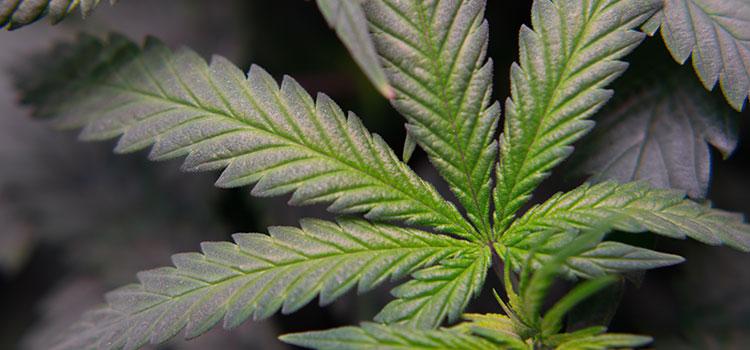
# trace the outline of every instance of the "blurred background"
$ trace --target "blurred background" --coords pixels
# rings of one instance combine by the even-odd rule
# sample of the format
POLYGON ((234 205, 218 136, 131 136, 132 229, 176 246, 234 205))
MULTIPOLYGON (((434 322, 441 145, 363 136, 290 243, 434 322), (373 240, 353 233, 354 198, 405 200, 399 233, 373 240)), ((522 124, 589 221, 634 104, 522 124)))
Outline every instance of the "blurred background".
MULTIPOLYGON (((279 80, 285 73, 297 79, 310 93, 325 92, 343 108, 358 113, 370 130, 383 136, 399 155, 404 138, 403 120, 369 84, 318 12, 313 1, 179 0, 123 0, 112 8, 101 4, 87 20, 75 13, 54 27, 45 20, 14 31, 0 31, 0 157, 0 311, 0 349, 42 349, 46 341, 78 319, 83 311, 102 302, 105 291, 133 282, 137 271, 171 264, 170 254, 199 250, 200 241, 229 239, 233 232, 264 232, 271 225, 296 225, 301 217, 332 218, 323 206, 287 207, 288 196, 260 199, 251 197, 249 188, 219 190, 212 185, 218 173, 179 173, 180 160, 160 163, 147 162, 145 151, 123 156, 112 155, 113 142, 83 143, 76 141, 76 133, 56 131, 29 117, 29 110, 18 105, 9 71, 28 55, 51 47, 55 40, 70 39, 82 31, 102 37, 116 31, 140 43, 147 34, 157 37, 173 49, 186 45, 208 59, 215 54, 226 57, 245 70, 252 62, 261 65, 279 80)), ((748 349, 750 338, 750 256, 725 247, 710 247, 691 241, 659 240, 643 235, 650 246, 688 258, 682 265, 649 272, 637 283, 627 283, 611 330, 648 334, 656 337, 656 349, 748 349)), ((293 315, 277 315, 263 322, 247 322, 234 331, 215 329, 193 341, 173 340, 158 349, 289 349, 275 338, 282 333, 354 324, 371 318, 390 298, 391 283, 361 297, 352 292, 323 309, 312 303, 293 315)), ((530 1, 489 2, 486 14, 491 28, 489 54, 495 61, 495 98, 503 102, 509 94, 508 68, 518 55, 518 27, 529 22, 530 1)), ((725 161, 714 151, 714 173, 709 196, 719 208, 750 215, 750 148, 747 144, 750 119, 747 110, 739 116, 741 142, 733 155, 725 161)), ((656 61, 694 76, 691 66, 680 67, 672 61, 658 37, 637 50, 635 64, 650 66, 656 61)), ((541 201, 554 192, 577 186, 583 179, 566 176, 562 166, 534 197, 541 201)), ((422 176, 433 182, 446 197, 453 198, 422 152, 416 151, 409 164, 422 176)), ((485 292, 469 306, 472 312, 501 312, 490 290, 500 287, 496 277, 490 272, 485 292)), ((622 80, 639 78, 625 75, 622 80)))

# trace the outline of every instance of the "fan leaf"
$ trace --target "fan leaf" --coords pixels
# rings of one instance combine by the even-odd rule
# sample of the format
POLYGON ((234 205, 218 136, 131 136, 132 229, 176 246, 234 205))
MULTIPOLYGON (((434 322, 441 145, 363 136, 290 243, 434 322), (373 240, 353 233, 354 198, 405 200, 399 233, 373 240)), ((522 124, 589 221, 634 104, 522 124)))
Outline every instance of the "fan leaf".
POLYGON ((396 325, 384 325, 366 322, 359 327, 350 326, 321 331, 315 331, 282 335, 279 339, 290 344, 307 347, 312 349, 329 350, 345 349, 350 350, 360 349, 365 350, 375 349, 384 350, 407 350, 411 349, 436 350, 480 350, 505 349, 479 337, 449 329, 431 330, 417 329, 396 325))
POLYGON ((107 296, 107 305, 89 312, 54 349, 135 349, 147 343, 159 344, 174 336, 184 327, 186 338, 196 337, 211 328, 223 318, 225 328, 235 327, 251 317, 255 320, 269 317, 280 309, 284 313, 294 312, 320 294, 320 304, 326 305, 358 284, 358 292, 365 292, 387 280, 400 278, 416 270, 468 249, 467 242, 419 231, 355 219, 341 219, 338 224, 310 219, 301 221, 301 229, 290 227, 273 227, 269 229, 270 235, 256 234, 234 234, 235 243, 213 242, 202 243, 203 254, 193 253, 178 254, 172 257, 176 268, 161 268, 138 273, 139 283, 111 291, 107 296))
MULTIPOLYGON (((58 22, 79 7, 84 18, 88 16, 99 3, 102 0, 4 0, 0 2, 0 29, 7 26, 9 30, 20 28, 33 22, 46 15, 49 16, 53 24, 58 22)), ((114 5, 117 0, 109 0, 110 4, 114 5)))
POLYGON ((685 198, 685 193, 680 191, 659 189, 649 190, 649 184, 636 182, 619 185, 612 180, 592 186, 586 184, 566 193, 558 193, 545 202, 532 208, 511 226, 501 240, 507 246, 514 246, 534 235, 538 231, 552 229, 564 231, 571 229, 579 230, 591 227, 612 215, 616 215, 624 219, 613 221, 613 229, 629 232, 652 232, 669 237, 682 239, 687 236, 707 244, 716 245, 724 244, 743 251, 750 251, 750 225, 744 222, 741 214, 730 213, 699 204, 685 198))
POLYGON ((490 254, 489 249, 476 247, 469 251, 465 251, 461 254, 444 260, 438 265, 423 269, 412 274, 413 279, 395 288, 391 292, 394 297, 399 298, 387 304, 381 312, 375 317, 375 321, 391 324, 395 323, 417 328, 437 328, 446 318, 451 322, 457 320, 464 309, 472 298, 478 295, 482 288, 490 262, 490 254))
POLYGON ((272 77, 258 66, 252 66, 247 76, 224 58, 214 57, 210 65, 190 50, 183 49, 174 54, 156 40, 149 39, 141 52, 127 52, 128 59, 103 55, 107 48, 91 49, 93 58, 89 69, 78 69, 84 74, 70 84, 67 80, 47 86, 43 77, 55 77, 55 64, 35 74, 40 83, 26 88, 28 101, 36 106, 38 115, 54 119, 61 125, 71 127, 84 126, 81 137, 90 140, 108 139, 121 135, 115 152, 130 152, 152 146, 150 159, 161 160, 187 155, 183 168, 189 171, 224 169, 217 182, 220 187, 237 187, 257 182, 252 192, 259 196, 272 196, 293 192, 290 204, 332 203, 328 210, 339 213, 365 212, 367 218, 381 220, 402 220, 410 224, 431 226, 438 230, 472 238, 476 236, 475 230, 456 209, 400 160, 378 135, 371 135, 353 112, 347 118, 340 108, 327 96, 320 93, 315 101, 291 77, 285 77, 280 88, 272 77), (37 87, 56 88, 60 93, 40 91, 37 87), (107 59, 104 64, 95 59, 107 59))
POLYGON ((588 118, 610 99, 612 91, 603 89, 626 69, 627 64, 618 60, 642 42, 644 34, 633 30, 658 9, 659 0, 562 0, 554 2, 547 0, 537 0, 533 2, 532 15, 533 30, 523 25, 520 32, 520 62, 511 66, 511 97, 507 100, 504 131, 500 138, 500 163, 497 169, 498 183, 494 192, 495 204, 495 229, 498 233, 505 229, 521 206, 530 198, 532 192, 543 179, 547 177, 551 168, 558 164, 572 152, 571 144, 589 131, 593 124, 588 118))
POLYGON ((427 153, 430 159, 465 208, 470 219, 481 233, 487 235, 490 230, 489 218, 490 194, 492 184, 491 171, 496 157, 497 149, 494 137, 500 111, 499 103, 492 103, 492 62, 486 58, 488 39, 488 26, 484 16, 485 0, 467 1, 457 0, 435 1, 417 0, 413 1, 373 0, 364 3, 377 51, 383 59, 386 72, 396 92, 396 98, 390 102, 408 120, 407 130, 427 153))
POLYGON ((718 81, 727 100, 734 109, 741 111, 750 93, 750 28, 750 2, 743 0, 664 0, 664 9, 655 15, 644 29, 652 35, 659 27, 663 39, 675 60, 683 65, 691 55, 693 67, 706 89, 712 90, 718 81))
POLYGON ((368 24, 361 6, 361 0, 316 0, 318 7, 330 27, 335 30, 340 39, 359 66, 381 94, 390 100, 396 96, 388 81, 385 73, 379 62, 372 40, 369 35, 368 24))

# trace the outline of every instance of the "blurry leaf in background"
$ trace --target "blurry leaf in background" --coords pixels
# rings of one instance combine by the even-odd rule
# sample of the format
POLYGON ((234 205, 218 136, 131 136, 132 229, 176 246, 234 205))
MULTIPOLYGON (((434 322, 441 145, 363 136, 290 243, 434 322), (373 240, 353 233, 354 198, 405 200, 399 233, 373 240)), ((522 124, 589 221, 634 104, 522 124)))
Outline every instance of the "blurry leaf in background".
MULTIPOLYGON (((574 173, 593 174, 591 181, 600 182, 610 179, 616 179, 621 182, 638 181, 647 181, 655 188, 684 189, 691 198, 706 198, 711 176, 711 158, 710 144, 719 150, 725 159, 734 151, 738 142, 738 113, 731 109, 719 94, 706 91, 691 73, 673 64, 662 64, 664 54, 658 52, 651 55, 633 56, 643 58, 634 62, 633 72, 626 73, 615 86, 616 93, 614 99, 596 117, 597 125, 593 132, 581 142, 587 146, 575 154, 572 163, 574 173)), ((644 50, 638 50, 641 54, 650 52, 644 50)))

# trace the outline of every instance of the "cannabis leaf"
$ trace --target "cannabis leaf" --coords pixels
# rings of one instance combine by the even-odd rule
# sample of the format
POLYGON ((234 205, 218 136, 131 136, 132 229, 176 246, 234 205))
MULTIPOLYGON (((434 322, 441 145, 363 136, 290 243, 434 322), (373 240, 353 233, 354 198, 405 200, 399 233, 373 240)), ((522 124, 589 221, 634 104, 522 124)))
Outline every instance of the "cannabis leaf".
POLYGON ((371 349, 392 350, 420 349, 427 350, 431 349, 438 350, 480 350, 505 349, 491 342, 479 337, 449 329, 431 330, 417 329, 396 325, 384 325, 366 322, 359 327, 343 327, 329 330, 287 334, 278 338, 285 342, 314 349, 327 350, 343 349, 352 350, 358 349, 367 350, 371 349))
POLYGON ((750 29, 750 3, 746 0, 664 0, 664 9, 655 15, 643 28, 652 35, 660 28, 662 37, 675 60, 682 64, 692 55, 693 66, 706 89, 712 90, 718 81, 727 100, 734 109, 741 111, 750 91, 750 29))
MULTIPOLYGON (((2 0, 0 3, 0 30, 7 25, 9 30, 13 30, 31 23, 46 15, 50 16, 53 24, 60 21, 79 6, 83 17, 87 17, 99 3, 102 0, 2 0)), ((110 5, 114 5, 118 0, 110 0, 110 5)))
MULTIPOLYGON (((189 49, 182 49, 173 55, 164 45, 153 39, 148 39, 142 52, 136 54, 128 53, 128 59, 112 65, 92 63, 93 69, 83 71, 88 74, 65 86, 58 86, 62 96, 50 95, 36 101, 39 115, 53 117, 59 124, 70 127, 85 126, 80 137, 89 140, 103 140, 121 135, 115 152, 131 152, 152 145, 150 159, 161 160, 187 155, 183 168, 189 171, 225 169, 217 181, 217 186, 234 187, 257 182, 252 192, 260 197, 293 193, 290 202, 294 204, 331 203, 329 210, 339 213, 365 212, 367 218, 381 220, 400 220, 475 239, 475 231, 456 209, 401 161, 378 135, 371 135, 352 112, 347 118, 340 108, 323 93, 314 101, 291 77, 284 77, 281 87, 260 67, 252 66, 247 76, 221 56, 215 56, 210 65, 189 49)), ((39 77, 55 76, 53 65, 47 70, 36 72, 39 77)), ((92 57, 112 60, 97 53, 92 57)))
POLYGON ((372 40, 369 35, 367 21, 359 0, 317 0, 317 4, 326 21, 335 31, 354 59, 382 95, 389 99, 395 97, 393 89, 390 85, 380 64, 372 40))
POLYGON ((490 262, 490 253, 488 248, 475 248, 470 251, 464 251, 461 255, 441 261, 439 265, 425 268, 412 274, 413 280, 395 288, 390 292, 398 299, 387 304, 379 314, 375 316, 375 321, 391 324, 397 323, 419 328, 437 328, 446 318, 450 321, 455 321, 471 299, 479 294, 483 285, 490 262))
POLYGON ((523 25, 520 32, 520 63, 511 67, 511 97, 507 100, 504 131, 500 138, 500 162, 497 168, 498 183, 494 191, 496 232, 501 232, 510 222, 523 203, 529 200, 531 191, 548 175, 549 170, 573 152, 570 144, 588 132, 594 123, 586 119, 608 101, 613 92, 603 88, 624 71, 628 64, 617 60, 639 45, 644 35, 633 30, 651 15, 659 6, 659 1, 607 0, 561 0, 556 2, 537 0, 533 3, 532 14, 533 30, 523 25))
POLYGON ((250 317, 256 320, 266 318, 281 309, 283 313, 291 313, 302 307, 319 294, 321 305, 327 304, 358 284, 358 292, 367 291, 387 280, 399 278, 415 270, 438 262, 445 258, 471 249, 467 242, 420 231, 354 219, 340 219, 338 225, 325 221, 308 219, 301 222, 301 229, 290 227, 273 227, 269 229, 270 236, 261 234, 237 234, 233 236, 236 243, 210 242, 202 244, 203 254, 189 253, 173 255, 174 268, 159 268, 138 273, 140 283, 123 287, 107 294, 107 305, 89 312, 81 323, 53 349, 135 349, 146 343, 159 344, 174 336, 184 328, 186 337, 193 338, 207 331, 223 318, 225 328, 235 327, 250 317))
POLYGON ((414 1, 374 0, 363 3, 370 25, 377 52, 384 58, 384 67, 396 92, 396 98, 391 101, 394 107, 407 118, 407 130, 425 151, 465 208, 470 219, 483 235, 490 232, 489 212, 492 165, 496 156, 496 144, 493 139, 500 112, 499 103, 491 104, 492 80, 492 61, 485 58, 488 39, 488 26, 483 17, 485 0, 467 1, 457 0, 435 1, 418 0, 414 1))
POLYGON ((591 182, 598 182, 608 179, 616 179, 621 182, 646 181, 658 188, 671 188, 685 190, 691 198, 704 198, 707 193, 711 172, 711 156, 709 144, 717 148, 726 159, 733 151, 738 143, 738 125, 737 115, 721 98, 705 91, 693 76, 674 72, 667 75, 651 72, 652 77, 634 87, 617 89, 618 95, 597 117, 598 126, 586 141, 587 151, 577 153, 574 157, 578 164, 575 171, 592 174, 591 182))
POLYGON ((589 228, 614 214, 624 219, 613 221, 613 229, 629 232, 642 232, 649 231, 672 238, 682 238, 689 237, 707 244, 716 245, 725 244, 743 251, 750 251, 750 225, 744 222, 742 215, 723 211, 699 204, 685 198, 685 193, 681 191, 659 189, 649 190, 649 184, 636 182, 619 185, 613 180, 592 186, 585 184, 567 193, 558 193, 545 202, 532 208, 514 223, 502 237, 501 242, 506 246, 512 247, 527 240, 537 232, 550 229, 563 230, 589 228))

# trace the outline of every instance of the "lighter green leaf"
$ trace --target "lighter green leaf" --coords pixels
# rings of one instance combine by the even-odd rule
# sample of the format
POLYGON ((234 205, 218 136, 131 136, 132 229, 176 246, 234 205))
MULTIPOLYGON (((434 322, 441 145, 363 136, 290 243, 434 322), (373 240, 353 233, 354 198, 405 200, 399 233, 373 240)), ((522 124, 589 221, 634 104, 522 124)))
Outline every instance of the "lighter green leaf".
POLYGON ((257 320, 269 317, 280 309, 284 313, 294 312, 320 294, 320 305, 325 305, 357 285, 359 292, 367 291, 385 281, 402 277, 413 271, 468 249, 468 243, 443 236, 382 224, 374 224, 356 219, 341 219, 338 225, 325 221, 308 219, 301 222, 301 229, 290 227, 271 227, 270 236, 261 234, 235 234, 235 244, 224 242, 202 243, 203 254, 193 253, 173 255, 176 268, 161 268, 138 273, 139 283, 111 291, 107 296, 107 305, 88 313, 81 324, 74 328, 54 349, 135 349, 147 343, 159 344, 174 336, 184 328, 186 338, 193 338, 207 331, 223 318, 225 328, 235 327, 250 317, 257 320))
POLYGON ((493 139, 500 112, 499 103, 492 103, 492 62, 486 58, 488 39, 488 26, 484 18, 485 0, 466 1, 460 0, 433 1, 429 0, 397 1, 393 0, 371 0, 364 3, 377 51, 384 60, 384 66, 397 96, 390 102, 408 121, 407 128, 432 161, 466 210, 469 217, 482 234, 488 235, 490 230, 489 221, 490 191, 492 183, 491 171, 496 155, 496 144, 493 139))
MULTIPOLYGON (((57 23, 74 10, 79 7, 84 18, 88 16, 99 3, 102 0, 2 0, 0 3, 0 30, 7 25, 9 30, 13 30, 31 23, 46 15, 50 16, 52 23, 57 23)), ((118 0, 109 0, 112 6, 118 0)))
POLYGON ((523 25, 520 32, 520 62, 511 66, 511 98, 507 99, 504 131, 500 138, 500 163, 497 169, 498 184, 494 192, 495 204, 495 229, 498 234, 506 228, 516 213, 530 197, 531 193, 548 174, 550 169, 566 158, 572 151, 571 144, 589 131, 594 122, 586 120, 610 99, 612 92, 603 88, 624 71, 628 64, 618 60, 639 44, 645 35, 634 30, 659 7, 659 1, 651 0, 534 0, 532 12, 533 30, 523 25))
POLYGON ((454 257, 444 260, 438 265, 423 269, 412 274, 414 279, 393 289, 390 293, 398 299, 391 302, 375 317, 375 321, 386 323, 396 323, 418 328, 437 328, 446 318, 451 322, 456 320, 472 298, 478 295, 483 285, 490 262, 490 253, 488 248, 474 248, 470 251, 465 251, 454 257))
POLYGON ((660 26, 663 39, 676 61, 682 64, 692 55, 693 66, 705 87, 711 91, 718 81, 727 100, 734 109, 741 111, 750 93, 750 2, 746 0, 664 0, 664 9, 653 18, 644 29, 653 34, 660 26))
POLYGON ((651 343, 653 339, 647 336, 625 334, 609 333, 607 334, 603 334, 578 338, 570 340, 556 347, 555 350, 596 350, 621 349, 625 347, 629 348, 638 347, 651 343))
POLYGON ((617 90, 618 94, 607 107, 597 117, 598 126, 585 142, 587 146, 585 151, 576 153, 573 158, 576 162, 575 171, 593 175, 590 181, 599 182, 609 179, 615 179, 621 182, 646 181, 656 188, 669 188, 685 190, 691 198, 706 198, 711 174, 711 155, 709 144, 717 148, 725 158, 733 152, 738 143, 738 115, 719 97, 704 90, 691 73, 675 72, 664 74, 663 70, 643 79, 644 85, 617 90))
POLYGON ((471 322, 463 322, 451 328, 466 333, 473 333, 490 340, 495 343, 503 346, 502 348, 508 350, 525 350, 529 348, 521 336, 517 334, 514 328, 514 321, 507 316, 499 314, 464 314, 463 317, 471 322))
POLYGON ((536 231, 551 229, 565 230, 574 229, 578 230, 590 227, 612 215, 617 215, 624 220, 613 220, 613 229, 631 232, 642 232, 649 231, 672 238, 682 238, 689 237, 711 245, 724 244, 745 251, 750 251, 750 225, 744 222, 742 215, 727 212, 700 205, 686 198, 684 192, 673 190, 649 190, 649 185, 645 183, 628 183, 619 185, 613 180, 593 186, 585 184, 567 193, 558 193, 544 203, 531 208, 524 216, 513 223, 501 240, 507 246, 514 246, 533 236, 536 231))
POLYGON ((358 349, 367 350, 373 349, 384 350, 403 350, 420 349, 427 350, 431 349, 438 350, 480 350, 505 349, 479 337, 449 329, 429 330, 417 329, 395 325, 384 325, 366 322, 359 327, 350 326, 321 331, 315 331, 282 335, 279 339, 288 343, 313 349, 328 350, 354 350, 358 349))
POLYGON ((317 0, 317 5, 330 27, 334 29, 338 36, 357 63, 381 94, 390 99, 394 98, 395 94, 387 79, 384 71, 379 62, 372 40, 369 35, 367 21, 361 6, 362 0, 317 0))
MULTIPOLYGON (((216 185, 223 187, 233 187, 256 183, 252 193, 261 197, 293 193, 290 204, 331 203, 329 210, 340 213, 364 212, 368 218, 382 220, 401 220, 470 238, 476 236, 473 228, 450 203, 441 198, 432 186, 418 177, 407 165, 402 162, 378 135, 371 135, 353 112, 347 116, 327 95, 319 94, 315 102, 291 77, 284 77, 281 87, 260 67, 252 66, 247 76, 224 58, 215 56, 209 66, 194 52, 183 49, 174 54, 156 40, 148 40, 142 51, 117 64, 105 64, 71 83, 55 86, 60 94, 51 93, 43 99, 31 99, 44 117, 53 117, 64 126, 85 126, 81 137, 90 140, 102 140, 122 135, 116 147, 116 152, 131 152, 153 145, 149 158, 159 160, 188 155, 183 167, 189 171, 224 169, 216 185)), ((37 77, 54 77, 56 72, 53 66, 37 72, 37 77)))

